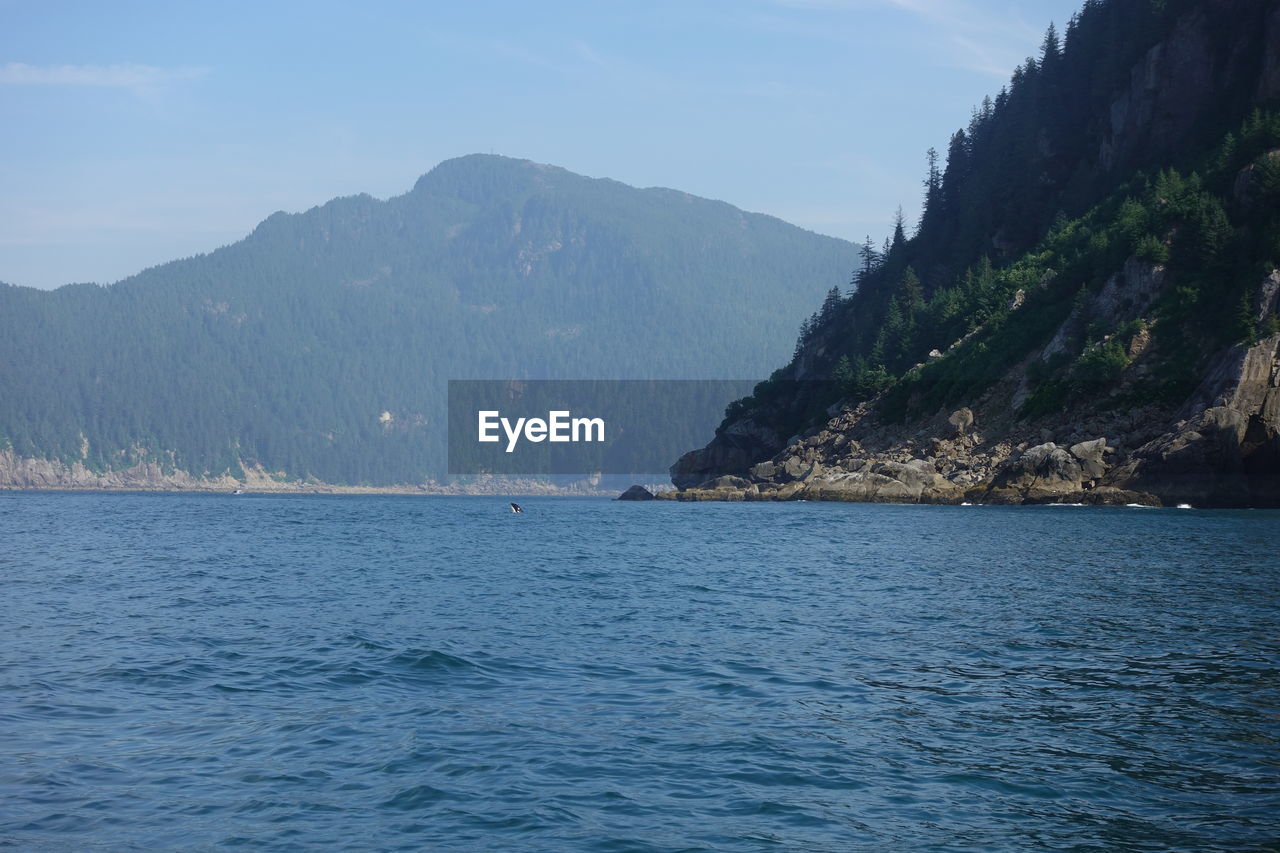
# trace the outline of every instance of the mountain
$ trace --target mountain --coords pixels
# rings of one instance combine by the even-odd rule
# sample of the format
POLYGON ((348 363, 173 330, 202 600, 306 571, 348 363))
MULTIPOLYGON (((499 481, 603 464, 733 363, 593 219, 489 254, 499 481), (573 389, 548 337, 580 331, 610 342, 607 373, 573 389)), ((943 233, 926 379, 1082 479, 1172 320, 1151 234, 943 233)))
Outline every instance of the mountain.
POLYGON ((910 238, 900 222, 885 247, 863 246, 855 294, 826 301, 805 325, 792 359, 731 409, 708 446, 683 456, 671 469, 683 499, 812 499, 995 503, 1064 502, 1280 506, 1280 6, 1267 0, 1089 0, 1064 29, 1047 31, 1040 53, 1014 71, 1010 84, 976 108, 967 126, 954 134, 944 155, 929 152, 924 213, 910 238))
POLYGON ((445 381, 472 378, 676 379, 758 377, 783 358, 807 307, 852 268, 856 247, 764 216, 668 189, 640 189, 522 160, 474 154, 439 164, 404 195, 383 201, 366 196, 340 198, 301 214, 274 213, 242 241, 209 253, 150 269, 110 286, 72 285, 51 291, 0 285, 0 486, 186 484, 256 472, 281 479, 376 485, 419 483, 444 471, 445 381))

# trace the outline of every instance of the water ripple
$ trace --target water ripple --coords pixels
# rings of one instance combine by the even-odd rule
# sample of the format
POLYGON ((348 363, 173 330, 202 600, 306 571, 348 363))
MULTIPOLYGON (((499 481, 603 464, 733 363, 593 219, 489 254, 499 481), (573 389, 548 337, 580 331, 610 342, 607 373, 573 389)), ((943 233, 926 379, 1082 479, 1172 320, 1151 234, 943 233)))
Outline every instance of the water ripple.
POLYGON ((47 850, 528 850, 532 851, 1271 850, 1280 834, 1280 589, 1274 557, 1280 514, 1020 508, 624 505, 591 500, 530 500, 517 528, 500 501, 477 499, 0 494, 0 616, 10 629, 0 652, 0 847, 47 850))

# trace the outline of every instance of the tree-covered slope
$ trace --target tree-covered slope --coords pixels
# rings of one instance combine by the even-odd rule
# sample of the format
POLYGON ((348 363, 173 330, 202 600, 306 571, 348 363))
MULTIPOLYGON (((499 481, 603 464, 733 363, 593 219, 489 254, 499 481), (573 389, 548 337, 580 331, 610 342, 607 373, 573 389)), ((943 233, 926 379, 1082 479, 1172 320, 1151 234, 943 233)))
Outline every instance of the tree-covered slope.
POLYGON ((1050 27, 1040 53, 1015 71, 1009 86, 977 108, 942 157, 929 152, 922 220, 910 237, 900 223, 884 246, 864 245, 852 295, 834 292, 805 325, 791 361, 747 399, 734 404, 711 446, 684 457, 672 472, 683 486, 717 474, 745 474, 761 460, 822 457, 826 480, 841 479, 851 496, 868 497, 867 477, 897 477, 856 467, 863 463, 916 464, 924 473, 908 491, 887 493, 944 500, 977 499, 1002 490, 1020 453, 1041 443, 1107 439, 1109 475, 1064 481, 1074 496, 1096 486, 1223 503, 1280 501, 1280 409, 1267 415, 1268 393, 1240 392, 1242 385, 1272 382, 1261 366, 1277 348, 1276 277, 1280 245, 1280 6, 1263 0, 1089 0, 1060 34, 1050 27), (1202 412, 1236 405, 1227 426, 1194 427, 1202 412), (1181 465, 1187 490, 1173 482, 1181 465), (966 432, 976 414, 981 433, 966 432), (806 433, 813 446, 788 439, 806 433))
POLYGON ((242 464, 335 483, 413 483, 443 472, 445 381, 468 378, 731 378, 764 374, 784 356, 797 322, 832 281, 845 275, 856 254, 852 246, 766 217, 671 190, 637 189, 522 160, 475 155, 445 162, 421 178, 409 193, 382 202, 367 196, 340 198, 301 214, 275 213, 244 240, 211 253, 159 266, 107 287, 74 284, 51 292, 0 285, 0 442, 20 457, 81 461, 93 470, 119 469, 149 459, 201 476, 238 471, 242 464))

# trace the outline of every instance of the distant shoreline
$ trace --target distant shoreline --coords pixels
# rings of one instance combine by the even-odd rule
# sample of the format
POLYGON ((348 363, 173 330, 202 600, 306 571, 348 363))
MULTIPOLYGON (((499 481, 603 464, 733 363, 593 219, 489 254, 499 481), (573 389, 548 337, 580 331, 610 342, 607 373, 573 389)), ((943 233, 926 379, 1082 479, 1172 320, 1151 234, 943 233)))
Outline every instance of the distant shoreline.
POLYGON ((176 494, 242 496, 340 496, 344 495, 359 496, 486 497, 503 498, 507 497, 590 498, 611 499, 616 497, 616 490, 548 490, 544 491, 522 490, 494 491, 432 490, 410 487, 370 487, 336 486, 324 488, 289 489, 242 489, 240 493, 220 488, 51 486, 45 487, 0 486, 0 493, 23 494, 176 494))
POLYGON ((585 476, 563 486, 531 476, 476 475, 464 483, 441 483, 433 480, 380 486, 339 484, 313 479, 291 478, 283 472, 271 472, 259 465, 241 465, 243 476, 239 478, 226 474, 215 476, 197 476, 178 468, 165 468, 153 461, 139 463, 126 468, 96 471, 77 461, 69 464, 61 461, 17 456, 11 449, 0 450, 0 491, 148 492, 205 493, 287 494, 493 495, 498 496, 616 496, 617 488, 613 485, 603 485, 598 478, 585 476))
POLYGON ((220 485, 197 485, 187 486, 165 485, 119 485, 103 486, 71 484, 61 485, 6 485, 0 485, 0 492, 63 493, 135 493, 261 495, 357 495, 482 496, 593 497, 616 497, 616 489, 590 489, 548 486, 514 485, 505 488, 496 484, 483 488, 465 488, 441 486, 414 486, 408 485, 386 486, 353 486, 326 484, 282 485, 278 488, 255 486, 228 487, 220 485))

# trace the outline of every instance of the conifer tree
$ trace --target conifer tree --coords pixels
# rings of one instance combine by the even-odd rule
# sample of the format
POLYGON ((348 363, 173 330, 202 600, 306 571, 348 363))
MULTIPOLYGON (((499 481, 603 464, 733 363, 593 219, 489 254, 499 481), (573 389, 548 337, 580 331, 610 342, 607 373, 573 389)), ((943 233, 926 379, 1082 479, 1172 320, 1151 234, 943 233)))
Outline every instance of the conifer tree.
POLYGON ((967 136, 963 130, 957 130, 953 135, 949 144, 946 169, 941 180, 942 215, 947 218, 955 217, 959 212, 959 197, 968 174, 969 149, 967 136))
POLYGON ((859 250, 861 265, 857 273, 857 281, 859 290, 868 282, 878 265, 879 255, 871 238, 868 234, 859 250))
POLYGON ((939 166, 939 154, 935 148, 930 147, 926 153, 927 175, 924 184, 924 201, 919 226, 916 233, 923 232, 931 225, 932 219, 938 215, 942 183, 942 176, 939 166))
POLYGON ((828 292, 820 310, 820 321, 825 322, 829 320, 840 306, 842 299, 839 288, 834 285, 828 292))
POLYGON ((920 280, 913 267, 908 266, 902 276, 899 287, 900 301, 908 314, 913 314, 924 306, 923 292, 920 280))
POLYGON ((1061 56, 1061 46, 1055 25, 1050 21, 1041 45, 1041 68, 1051 67, 1061 56))

